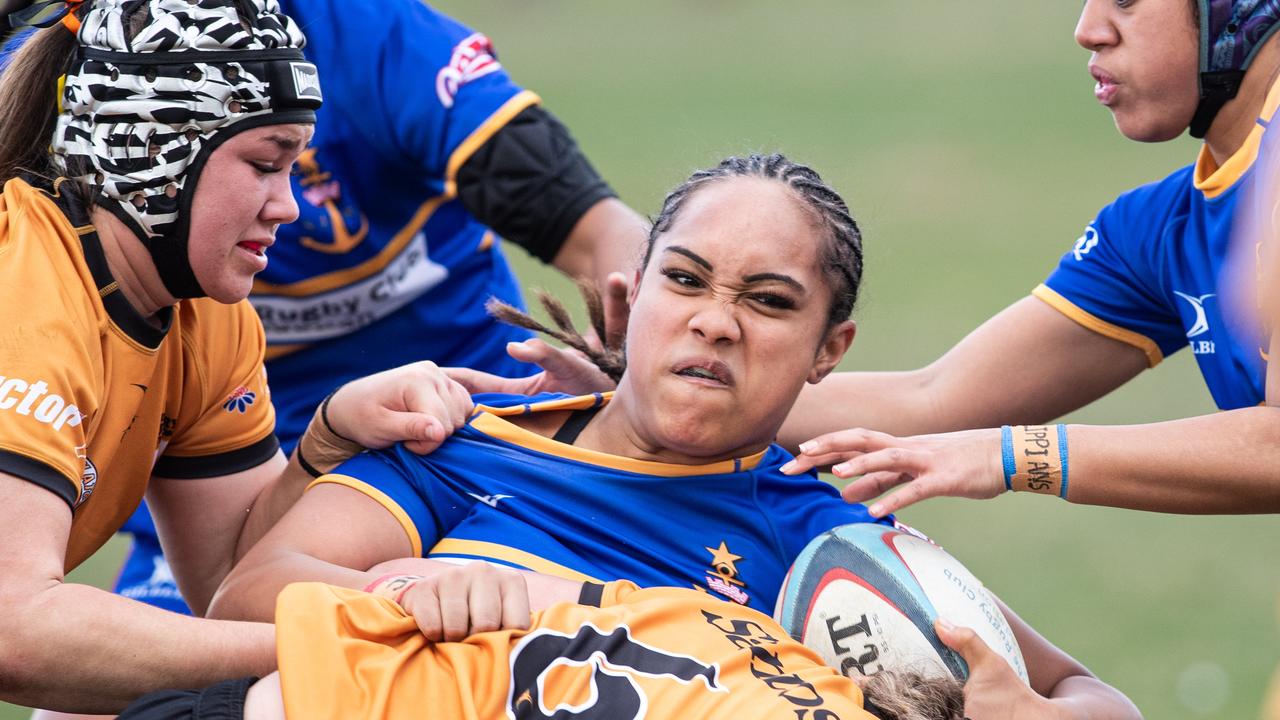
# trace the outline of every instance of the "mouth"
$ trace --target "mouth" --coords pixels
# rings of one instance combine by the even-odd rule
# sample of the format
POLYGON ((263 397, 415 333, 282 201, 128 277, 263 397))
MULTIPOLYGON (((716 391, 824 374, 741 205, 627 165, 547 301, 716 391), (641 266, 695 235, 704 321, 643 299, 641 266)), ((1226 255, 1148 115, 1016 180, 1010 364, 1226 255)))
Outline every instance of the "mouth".
POLYGON ((679 362, 671 368, 671 373, 700 384, 725 388, 730 387, 734 384, 733 373, 726 364, 718 360, 702 359, 691 359, 679 362))
POLYGON ((1110 106, 1114 101, 1118 86, 1118 84, 1113 76, 1096 66, 1090 64, 1089 71, 1091 75, 1095 80, 1094 94, 1098 101, 1105 106, 1110 106))
POLYGON ((248 241, 242 241, 236 245, 260 257, 264 257, 266 250, 274 241, 261 241, 252 240, 248 241))

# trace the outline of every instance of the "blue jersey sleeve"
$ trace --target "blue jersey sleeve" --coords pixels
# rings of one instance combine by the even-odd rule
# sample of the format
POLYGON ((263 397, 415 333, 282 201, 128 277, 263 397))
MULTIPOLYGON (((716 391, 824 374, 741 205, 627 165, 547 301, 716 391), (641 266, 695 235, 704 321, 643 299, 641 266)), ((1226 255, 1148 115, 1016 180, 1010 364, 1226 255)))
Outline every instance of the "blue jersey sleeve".
POLYGON ((1162 181, 1124 194, 1101 211, 1048 278, 1033 294, 1090 330, 1137 347, 1145 353, 1150 367, 1187 344, 1185 334, 1177 309, 1170 306, 1161 284, 1160 258, 1187 220, 1175 212, 1176 195, 1191 184, 1181 171, 1162 181))
POLYGON ((312 485, 329 483, 347 486, 369 497, 384 507, 404 529, 410 541, 414 556, 422 556, 424 551, 432 547, 446 531, 446 524, 451 520, 436 514, 435 507, 449 507, 449 503, 440 503, 433 495, 437 488, 433 483, 423 481, 421 471, 414 467, 417 456, 397 446, 388 450, 366 452, 343 463, 331 473, 322 477, 312 485))
POLYGON ((761 479, 758 492, 761 507, 768 508, 768 513, 788 563, 795 558, 812 539, 825 532, 839 526, 856 523, 879 523, 892 525, 894 517, 890 516, 878 520, 870 515, 864 505, 845 502, 835 487, 819 479, 815 474, 793 477, 784 476, 779 473, 770 473, 768 477, 761 479))
POLYGON ((327 96, 345 98, 339 111, 360 136, 349 140, 367 145, 390 162, 424 169, 441 178, 451 178, 459 165, 494 132, 523 109, 539 100, 513 83, 501 65, 489 39, 416 0, 388 0, 361 4, 361 10, 352 11, 347 0, 285 0, 281 6, 301 23, 308 37, 308 54, 318 66, 327 96))

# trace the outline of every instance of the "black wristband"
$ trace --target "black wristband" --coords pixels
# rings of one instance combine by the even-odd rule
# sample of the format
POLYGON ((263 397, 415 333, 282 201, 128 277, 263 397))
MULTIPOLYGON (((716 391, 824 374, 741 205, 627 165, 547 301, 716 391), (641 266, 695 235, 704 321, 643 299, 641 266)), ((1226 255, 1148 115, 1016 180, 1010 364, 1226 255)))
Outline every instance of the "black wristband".
MULTIPOLYGON (((341 386, 325 397, 320 406, 320 415, 322 422, 327 430, 335 436, 344 441, 358 445, 360 443, 337 432, 334 428, 329 419, 327 410, 331 399, 343 386, 341 386)), ((299 457, 301 462, 301 455, 299 457)))
POLYGON ((587 581, 583 583, 578 600, 579 605, 594 607, 601 607, 601 603, 603 599, 604 584, 587 581))

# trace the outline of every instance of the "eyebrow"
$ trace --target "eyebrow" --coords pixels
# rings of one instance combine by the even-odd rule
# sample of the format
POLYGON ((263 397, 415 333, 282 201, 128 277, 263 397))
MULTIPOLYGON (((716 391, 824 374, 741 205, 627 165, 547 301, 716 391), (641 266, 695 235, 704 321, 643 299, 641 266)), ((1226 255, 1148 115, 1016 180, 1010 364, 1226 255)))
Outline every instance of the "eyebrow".
MULTIPOLYGON (((804 292, 805 288, 802 283, 788 275, 777 273, 766 272, 753 274, 743 278, 743 282, 752 283, 766 281, 774 281, 781 282, 792 287, 799 292, 804 292)), ((687 248, 676 245, 668 245, 663 252, 671 252, 679 254, 688 258, 708 271, 713 271, 713 267, 708 261, 687 248)))
POLYGON ((264 142, 273 143, 283 151, 290 152, 297 150, 301 144, 297 139, 283 135, 272 134, 264 138, 264 142))
POLYGON ((713 271, 713 266, 706 260, 689 249, 676 245, 668 245, 663 252, 673 252, 685 256, 708 271, 713 271))

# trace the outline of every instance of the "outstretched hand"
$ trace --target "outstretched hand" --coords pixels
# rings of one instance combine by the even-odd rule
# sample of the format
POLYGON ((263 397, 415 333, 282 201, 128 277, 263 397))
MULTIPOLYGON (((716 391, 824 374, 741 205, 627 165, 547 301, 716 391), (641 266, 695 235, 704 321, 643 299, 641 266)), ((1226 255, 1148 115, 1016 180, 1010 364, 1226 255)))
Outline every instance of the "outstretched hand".
MULTIPOLYGON (((473 394, 489 392, 528 395, 549 392, 579 395, 613 390, 616 384, 581 353, 570 348, 557 348, 537 339, 508 343, 507 353, 516 360, 541 367, 543 372, 523 378, 509 378, 467 368, 445 368, 446 374, 473 394)), ((624 343, 629 313, 627 298, 630 288, 627 278, 623 273, 616 272, 609 274, 603 295, 605 326, 604 348, 621 349, 624 343)), ((601 339, 589 335, 588 342, 598 345, 601 339)))
POLYGON ((841 493, 848 502, 866 502, 901 484, 906 486, 867 508, 873 516, 881 517, 927 498, 945 496, 981 499, 994 497, 1005 490, 999 430, 978 430, 901 438, 865 429, 851 429, 827 434, 801 444, 799 456, 781 469, 783 473, 793 475, 818 467, 832 466, 831 471, 839 478, 855 478, 841 493))
POLYGON ((355 380, 340 388, 329 401, 327 416, 333 431, 368 448, 385 448, 399 441, 414 453, 425 454, 434 450, 467 420, 474 405, 465 387, 452 379, 433 362, 425 361, 396 368, 355 380))
POLYGON ((964 716, 969 720, 1032 720, 1058 718, 1062 715, 1053 703, 1038 694, 1019 677, 1005 659, 993 651, 972 629, 956 626, 940 617, 934 624, 934 628, 942 642, 963 657, 969 668, 969 676, 964 686, 964 716))

